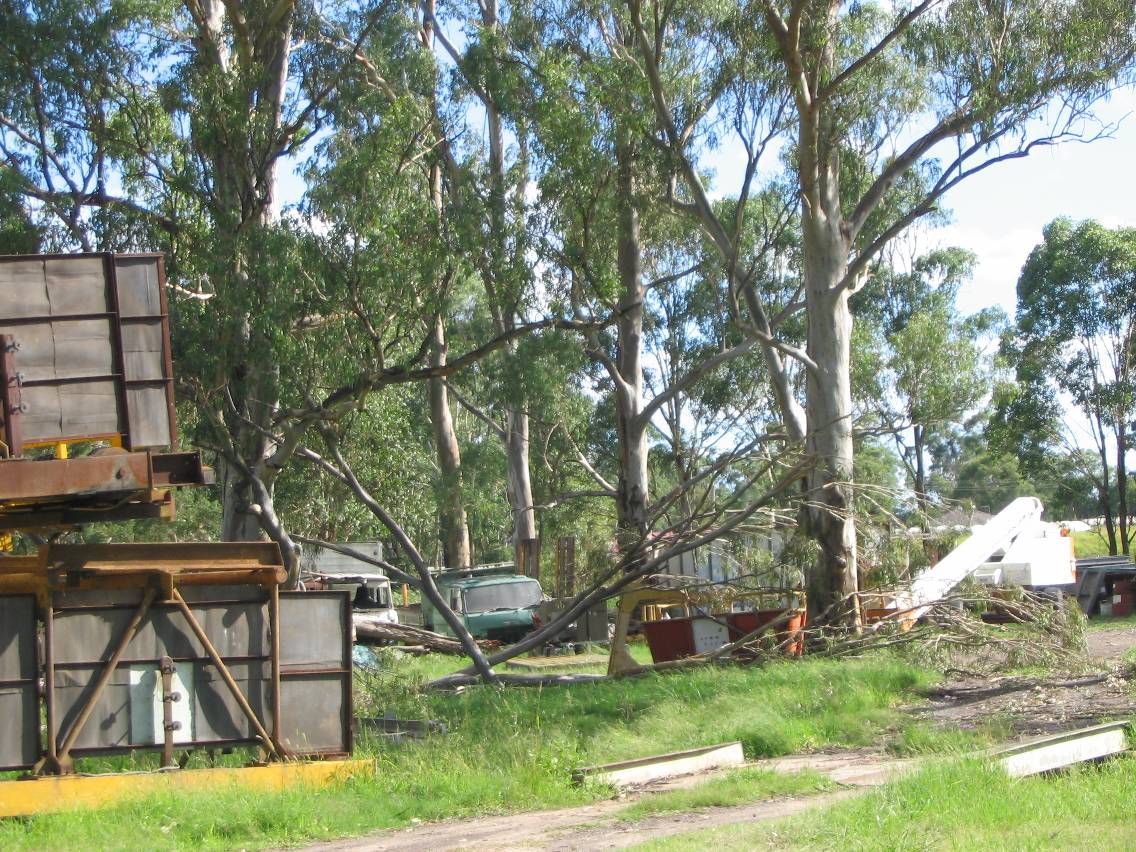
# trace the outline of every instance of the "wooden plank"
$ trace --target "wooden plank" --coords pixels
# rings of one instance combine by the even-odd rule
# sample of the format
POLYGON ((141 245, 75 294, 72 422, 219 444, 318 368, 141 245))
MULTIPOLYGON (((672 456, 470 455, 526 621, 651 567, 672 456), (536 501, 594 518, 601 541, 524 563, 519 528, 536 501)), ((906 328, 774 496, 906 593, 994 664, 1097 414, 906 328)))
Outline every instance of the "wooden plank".
POLYGON ((994 758, 1011 777, 1024 777, 1067 767, 1079 763, 1122 754, 1128 750, 1127 737, 1128 721, 1119 721, 1093 726, 1035 739, 993 752, 989 755, 994 758))
POLYGON ((590 778, 620 787, 642 784, 657 780, 690 774, 711 769, 744 765, 745 761, 741 741, 735 741, 685 751, 670 753, 580 769, 573 772, 573 779, 578 782, 590 778))

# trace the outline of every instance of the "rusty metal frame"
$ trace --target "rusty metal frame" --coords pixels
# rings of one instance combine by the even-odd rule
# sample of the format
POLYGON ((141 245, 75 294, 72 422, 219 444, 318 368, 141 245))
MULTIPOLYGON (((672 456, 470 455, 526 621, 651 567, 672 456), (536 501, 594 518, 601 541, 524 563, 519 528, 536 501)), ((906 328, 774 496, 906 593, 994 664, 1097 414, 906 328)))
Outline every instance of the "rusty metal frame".
POLYGON ((4 456, 19 456, 23 448, 19 418, 22 402, 19 397, 19 379, 15 365, 14 352, 19 347, 12 335, 0 335, 0 417, 3 427, 2 435, 5 446, 4 456))
MULTIPOLYGON (((36 772, 61 775, 72 771, 75 757, 160 750, 164 766, 175 762, 172 729, 164 726, 164 735, 143 745, 77 745, 85 726, 89 726, 115 672, 127 665, 169 666, 165 659, 135 659, 127 652, 132 639, 158 608, 179 610, 200 647, 190 659, 212 665, 250 725, 236 737, 216 739, 208 733, 186 747, 261 745, 269 760, 292 758, 285 732, 282 682, 311 675, 334 675, 342 696, 341 741, 302 754, 324 759, 351 752, 353 739, 352 684, 350 674, 351 630, 342 629, 342 661, 332 665, 283 664, 279 583, 286 577, 279 550, 273 543, 227 543, 76 545, 48 545, 34 556, 0 558, 0 594, 36 594, 40 604, 45 640, 37 655, 45 681, 43 695, 49 733, 38 741, 36 772), (262 587, 264 597, 237 595, 231 601, 210 595, 203 604, 252 603, 267 617, 268 647, 257 653, 222 657, 179 587, 231 585, 262 587), (105 609, 130 611, 130 621, 107 640, 107 650, 89 661, 58 663, 56 612, 105 609), (248 682, 263 690, 263 709, 258 713, 241 690, 230 665, 256 662, 267 664, 268 678, 261 674, 248 682), (56 687, 58 671, 91 672, 87 685, 68 706, 65 728, 56 687), (111 598, 64 603, 58 593, 82 590, 132 590, 131 603, 111 598)), ((172 724, 171 685, 162 679, 163 726, 172 724)), ((350 612, 350 600, 343 594, 341 614, 350 612)))
POLYGON ((203 463, 199 452, 171 453, 154 453, 144 451, 113 453, 63 459, 12 459, 0 461, 0 476, 4 477, 0 490, 0 508, 4 503, 35 504, 61 501, 111 499, 121 500, 124 493, 146 494, 159 489, 210 484, 211 472, 203 463))
MULTIPOLYGON (((112 373, 99 376, 59 377, 29 382, 28 385, 56 385, 100 379, 113 382, 118 405, 120 431, 116 437, 127 450, 134 449, 130 418, 129 387, 134 386, 163 385, 168 421, 168 445, 172 451, 177 449, 177 422, 174 395, 169 309, 164 258, 161 253, 84 252, 71 254, 59 253, 20 255, 0 255, 0 263, 29 260, 52 261, 82 259, 89 260, 96 259, 102 261, 108 311, 102 311, 30 317, 0 318, 3 325, 27 325, 36 323, 96 319, 107 319, 111 326, 112 373), (118 280, 119 262, 132 260, 153 260, 155 264, 159 305, 159 313, 133 316, 122 316, 118 280), (126 379, 123 325, 142 323, 158 323, 160 330, 163 379, 126 379)), ((7 361, 0 355, 0 398, 4 397, 12 382, 2 382, 6 362, 9 379, 15 377, 17 368, 11 352, 7 352, 7 361)), ((61 438, 60 442, 64 443, 108 437, 104 435, 74 435, 61 438)), ((14 448, 8 455, 19 456, 24 446, 17 436, 15 441, 3 438, 5 444, 14 448)), ((9 431, 10 417, 4 416, 4 434, 9 431)))

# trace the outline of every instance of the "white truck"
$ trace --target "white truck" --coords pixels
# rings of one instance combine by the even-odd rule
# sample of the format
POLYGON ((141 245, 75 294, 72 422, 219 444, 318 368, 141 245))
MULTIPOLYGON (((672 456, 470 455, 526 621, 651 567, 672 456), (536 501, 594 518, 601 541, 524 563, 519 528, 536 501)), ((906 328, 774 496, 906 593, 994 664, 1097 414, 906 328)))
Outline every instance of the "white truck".
POLYGON ((1057 524, 1038 521, 1027 525, 1019 535, 975 570, 974 576, 977 581, 986 585, 1011 585, 1057 597, 1063 594, 1075 594, 1077 581, 1076 566, 1072 537, 1057 524))
POLYGON ((1043 506, 1036 497, 1021 497, 1013 501, 985 524, 974 529, 973 533, 936 564, 915 579, 909 590, 896 594, 896 609, 913 610, 909 617, 918 618, 928 606, 946 595, 965 578, 973 574, 979 582, 991 585, 1019 585, 1057 597, 1061 593, 1074 593, 1076 586, 1076 568, 1071 537, 1056 524, 1041 521, 1043 506))
MULTIPOLYGON (((307 586, 351 591, 354 609, 382 622, 399 624, 399 617, 394 605, 390 581, 385 575, 382 568, 344 553, 326 548, 304 548, 300 576, 307 586)), ((363 541, 336 543, 339 547, 356 552, 375 560, 382 560, 382 542, 363 541)))

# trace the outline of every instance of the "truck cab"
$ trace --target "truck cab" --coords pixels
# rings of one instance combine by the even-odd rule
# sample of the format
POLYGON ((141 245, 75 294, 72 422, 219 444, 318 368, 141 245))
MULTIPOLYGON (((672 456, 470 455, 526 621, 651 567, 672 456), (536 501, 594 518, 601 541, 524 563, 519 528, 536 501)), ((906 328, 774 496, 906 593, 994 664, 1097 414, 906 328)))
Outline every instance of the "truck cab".
MULTIPOLYGON (((390 580, 380 568, 346 554, 330 550, 311 548, 304 551, 301 576, 306 588, 343 590, 351 593, 353 610, 364 612, 382 622, 399 624, 399 617, 394 605, 390 580)), ((380 542, 345 542, 341 545, 376 561, 382 560, 382 547, 380 542)))
MULTIPOLYGON (((512 565, 442 571, 434 577, 439 590, 447 603, 475 638, 515 642, 535 627, 537 610, 543 599, 543 591, 538 580, 513 573, 512 565)), ((449 626, 429 601, 424 599, 421 606, 423 626, 438 633, 453 635, 449 626)))

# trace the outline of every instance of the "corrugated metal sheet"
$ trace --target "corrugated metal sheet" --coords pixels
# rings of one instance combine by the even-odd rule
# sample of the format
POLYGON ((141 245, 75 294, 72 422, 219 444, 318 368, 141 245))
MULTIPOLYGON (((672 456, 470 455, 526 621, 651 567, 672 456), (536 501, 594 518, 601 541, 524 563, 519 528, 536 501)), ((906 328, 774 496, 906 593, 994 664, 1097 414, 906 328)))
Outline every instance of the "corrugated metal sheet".
POLYGON ((14 336, 20 348, 14 355, 16 368, 23 376, 23 386, 15 392, 27 409, 19 416, 23 442, 74 440, 92 436, 121 435, 128 449, 175 446, 168 323, 161 256, 97 254, 0 257, 0 333, 14 336))
POLYGON ((37 679, 35 600, 33 596, 0 596, 0 770, 30 768, 38 758, 39 726, 39 715, 37 679))

